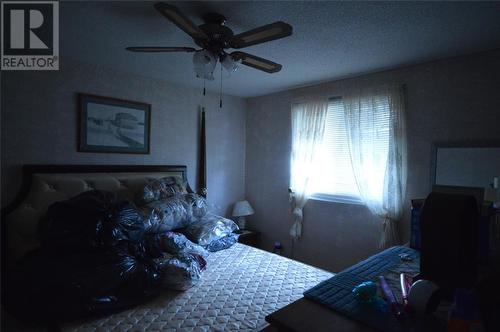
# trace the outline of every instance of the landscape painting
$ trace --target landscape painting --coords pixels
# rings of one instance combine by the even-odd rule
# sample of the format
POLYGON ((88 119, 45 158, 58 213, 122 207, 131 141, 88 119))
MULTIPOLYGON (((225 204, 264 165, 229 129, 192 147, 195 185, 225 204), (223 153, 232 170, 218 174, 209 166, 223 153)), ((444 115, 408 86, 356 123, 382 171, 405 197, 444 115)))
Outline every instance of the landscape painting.
POLYGON ((145 154, 149 153, 150 111, 150 104, 84 94, 79 94, 80 108, 80 124, 79 151, 88 152, 140 153, 145 154))

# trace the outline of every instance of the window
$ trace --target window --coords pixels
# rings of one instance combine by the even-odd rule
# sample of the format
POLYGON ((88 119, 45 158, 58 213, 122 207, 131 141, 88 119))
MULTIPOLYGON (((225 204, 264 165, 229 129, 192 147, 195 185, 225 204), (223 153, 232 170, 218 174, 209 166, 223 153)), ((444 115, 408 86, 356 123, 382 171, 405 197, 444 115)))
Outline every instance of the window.
MULTIPOLYGON (((312 185, 313 198, 334 201, 356 203, 362 203, 354 174, 349 147, 349 140, 344 109, 344 104, 341 98, 330 98, 328 106, 326 120, 324 141, 321 147, 315 167, 319 175, 312 185)), ((369 111, 361 113, 360 126, 362 132, 357 133, 359 139, 369 142, 370 153, 367 150, 367 157, 372 158, 373 163, 368 160, 368 165, 373 164, 369 169, 370 174, 371 188, 375 188, 372 195, 382 197, 384 175, 389 146, 389 129, 390 115, 389 102, 385 96, 374 96, 370 102, 369 111)), ((363 102, 360 103, 361 110, 363 110, 363 102)))
POLYGON ((367 87, 346 92, 342 99, 338 98, 327 99, 320 95, 312 95, 296 99, 291 106, 291 127, 290 186, 293 223, 290 233, 295 239, 301 236, 303 209, 309 198, 314 197, 322 199, 363 203, 375 215, 379 216, 383 221, 383 232, 381 238, 381 248, 396 243, 396 230, 395 222, 403 216, 403 205, 406 186, 407 163, 406 158, 406 134, 404 104, 404 89, 396 85, 385 85, 378 87, 367 87))

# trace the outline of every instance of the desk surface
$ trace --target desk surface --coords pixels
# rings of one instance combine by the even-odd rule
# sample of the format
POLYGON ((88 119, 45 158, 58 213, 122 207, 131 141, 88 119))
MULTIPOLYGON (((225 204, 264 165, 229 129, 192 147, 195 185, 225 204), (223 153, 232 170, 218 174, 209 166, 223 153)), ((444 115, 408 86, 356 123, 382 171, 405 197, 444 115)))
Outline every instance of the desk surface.
POLYGON ((307 299, 302 298, 294 302, 271 314, 266 317, 266 321, 279 330, 302 332, 307 332, 311 331, 320 332, 332 332, 336 331, 355 332, 371 332, 375 330, 365 325, 359 323, 353 320, 335 312, 321 305, 307 299))
MULTIPOLYGON (((345 332, 376 332, 377 330, 349 318, 326 307, 305 298, 302 298, 267 316, 266 321, 272 325, 264 332, 286 331, 297 332, 345 332)), ((408 325, 401 330, 411 332, 444 332, 447 330, 446 325, 446 318, 451 307, 451 303, 446 302, 439 306, 435 315, 426 315, 421 317, 411 325, 408 325)))

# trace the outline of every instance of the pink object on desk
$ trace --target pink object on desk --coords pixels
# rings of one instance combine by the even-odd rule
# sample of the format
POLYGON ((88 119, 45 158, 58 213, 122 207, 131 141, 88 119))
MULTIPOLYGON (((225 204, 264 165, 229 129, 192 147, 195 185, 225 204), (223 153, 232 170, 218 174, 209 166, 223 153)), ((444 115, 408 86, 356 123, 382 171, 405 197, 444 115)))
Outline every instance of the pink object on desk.
POLYGON ((401 272, 400 277, 400 281, 402 293, 403 306, 405 311, 407 313, 412 311, 408 301, 408 295, 413 279, 412 277, 401 272))
POLYGON ((379 276, 380 285, 383 293, 383 295, 386 300, 389 304, 391 310, 398 319, 402 318, 403 317, 403 313, 400 308, 400 304, 398 302, 386 280, 384 276, 379 276))

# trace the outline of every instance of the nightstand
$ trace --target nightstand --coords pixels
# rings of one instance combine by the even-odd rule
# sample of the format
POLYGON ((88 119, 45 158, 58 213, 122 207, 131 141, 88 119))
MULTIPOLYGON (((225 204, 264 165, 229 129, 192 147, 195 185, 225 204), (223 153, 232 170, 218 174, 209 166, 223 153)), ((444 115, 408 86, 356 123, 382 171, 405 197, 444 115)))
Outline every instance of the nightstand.
POLYGON ((255 247, 259 247, 260 241, 260 232, 251 230, 243 229, 239 229, 241 230, 235 231, 235 233, 240 235, 239 236, 238 242, 241 243, 251 246, 255 247))

